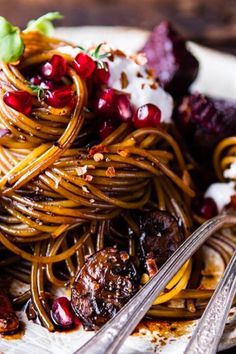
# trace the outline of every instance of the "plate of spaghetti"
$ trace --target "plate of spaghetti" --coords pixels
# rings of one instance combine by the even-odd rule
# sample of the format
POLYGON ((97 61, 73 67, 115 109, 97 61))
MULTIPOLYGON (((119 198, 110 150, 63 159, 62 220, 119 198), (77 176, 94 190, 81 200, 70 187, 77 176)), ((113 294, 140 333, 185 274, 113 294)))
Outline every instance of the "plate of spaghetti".
MULTIPOLYGON (((30 22, 23 31, 16 27, 0 16, 0 208, 0 283, 0 351, 4 353, 71 354, 111 318, 158 270, 180 245, 200 224, 214 216, 236 206, 236 88, 232 73, 236 71, 236 59, 232 56, 219 53, 187 41, 165 20, 150 32, 132 28, 96 27, 59 28, 53 33, 52 21, 60 19, 60 13, 50 13, 30 22)), ((235 228, 224 228, 210 238, 204 246, 185 263, 154 303, 143 320, 121 348, 120 353, 183 352, 199 317, 203 312, 236 246, 235 228)), ((236 344, 236 314, 232 307, 220 348, 226 348, 236 344)))

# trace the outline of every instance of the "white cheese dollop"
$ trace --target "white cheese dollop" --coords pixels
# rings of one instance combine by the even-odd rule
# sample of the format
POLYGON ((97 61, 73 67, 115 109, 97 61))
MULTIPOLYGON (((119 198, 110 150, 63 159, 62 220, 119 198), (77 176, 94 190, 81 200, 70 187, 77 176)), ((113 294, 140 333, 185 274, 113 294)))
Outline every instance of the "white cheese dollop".
MULTIPOLYGON (((113 61, 109 60, 105 60, 109 63, 110 76, 108 86, 117 90, 125 92, 130 94, 132 103, 136 109, 144 104, 151 103, 159 107, 161 111, 161 122, 167 123, 171 123, 171 118, 173 111, 173 100, 170 94, 164 91, 159 85, 155 83, 153 79, 149 78, 144 66, 138 64, 131 58, 124 56, 115 55, 113 61), (121 78, 123 72, 126 75, 128 87, 122 88, 122 82, 121 78)), ((57 49, 63 53, 68 54, 74 57, 81 51, 79 48, 74 48, 70 46, 64 46, 57 49)))
POLYGON ((225 178, 236 178, 236 162, 233 162, 228 169, 225 170, 223 174, 225 178))
POLYGON ((205 197, 211 197, 215 202, 217 206, 219 212, 221 212, 224 207, 229 204, 231 200, 231 196, 235 195, 236 193, 235 186, 235 182, 222 183, 218 182, 220 183, 214 183, 210 185, 205 193, 205 197))
POLYGON ((171 96, 167 93, 158 85, 153 85, 154 81, 148 77, 144 66, 138 64, 130 58, 125 57, 115 56, 113 61, 109 61, 110 76, 108 84, 110 88, 111 87, 121 91, 129 93, 131 96, 131 101, 133 105, 137 108, 142 105, 149 103, 151 103, 159 107, 162 114, 161 118, 161 122, 171 123, 171 118, 173 110, 173 100, 171 96), (124 88, 122 88, 122 82, 121 78, 123 72, 126 76, 128 85, 124 88))

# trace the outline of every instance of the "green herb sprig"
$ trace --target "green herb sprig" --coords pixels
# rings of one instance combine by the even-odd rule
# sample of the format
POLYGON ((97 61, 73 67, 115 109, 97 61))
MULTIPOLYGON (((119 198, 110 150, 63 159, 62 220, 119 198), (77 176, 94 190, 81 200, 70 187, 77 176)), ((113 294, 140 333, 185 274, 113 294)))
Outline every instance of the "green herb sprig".
POLYGON ((38 100, 41 100, 43 98, 44 94, 44 89, 41 87, 37 85, 29 84, 28 86, 33 92, 37 94, 37 95, 38 100))
POLYGON ((100 68, 106 68, 105 64, 104 59, 110 56, 110 53, 100 53, 101 48, 104 43, 100 43, 94 50, 90 50, 85 48, 81 46, 78 46, 79 49, 84 52, 88 54, 97 62, 97 66, 100 68))

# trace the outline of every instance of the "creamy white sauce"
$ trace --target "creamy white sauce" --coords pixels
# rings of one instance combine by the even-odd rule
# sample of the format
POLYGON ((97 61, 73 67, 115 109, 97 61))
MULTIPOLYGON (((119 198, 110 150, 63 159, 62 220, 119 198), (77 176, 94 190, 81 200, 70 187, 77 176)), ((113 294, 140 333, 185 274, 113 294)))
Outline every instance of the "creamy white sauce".
MULTIPOLYGON (((110 75, 108 86, 115 89, 131 94, 131 101, 135 108, 137 108, 147 103, 151 103, 159 107, 161 111, 161 122, 171 123, 171 118, 173 110, 173 100, 170 94, 166 93, 157 83, 156 87, 153 86, 154 80, 148 77, 148 76, 143 65, 140 65, 130 58, 126 57, 121 57, 116 55, 113 61, 108 60, 110 75), (128 83, 127 87, 122 88, 122 82, 121 77, 122 73, 125 73, 128 83)), ((62 52, 68 54, 74 57, 81 51, 79 48, 73 48, 70 46, 63 46, 58 49, 62 52)))
POLYGON ((236 178, 236 162, 233 162, 228 169, 225 170, 223 174, 225 178, 236 178))
POLYGON ((218 182, 220 183, 214 183, 210 185, 205 193, 205 197, 211 197, 215 202, 217 206, 219 212, 221 212, 224 207, 229 204, 231 200, 231 196, 236 195, 235 182, 222 183, 218 182))
POLYGON ((110 78, 108 83, 109 87, 111 87, 121 91, 129 93, 131 96, 131 101, 133 105, 137 108, 142 105, 149 103, 151 103, 159 107, 161 111, 162 115, 161 122, 170 123, 173 110, 173 100, 171 96, 167 93, 158 85, 154 88, 151 87, 154 82, 153 80, 149 78, 145 70, 144 66, 136 64, 133 60, 129 58, 116 56, 113 61, 109 61, 110 74, 110 78), (122 72, 126 74, 128 82, 128 86, 122 89, 122 82, 121 78, 122 72))

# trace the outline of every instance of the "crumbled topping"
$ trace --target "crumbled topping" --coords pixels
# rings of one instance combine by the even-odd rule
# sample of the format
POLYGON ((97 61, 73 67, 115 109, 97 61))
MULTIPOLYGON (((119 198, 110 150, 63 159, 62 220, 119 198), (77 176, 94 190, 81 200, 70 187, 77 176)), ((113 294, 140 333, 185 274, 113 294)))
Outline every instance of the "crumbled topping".
POLYGON ((122 71, 120 79, 121 81, 121 85, 122 89, 128 88, 127 87, 129 83, 127 75, 124 71, 123 73, 122 71))
POLYGON ((156 90, 158 87, 159 86, 157 82, 153 82, 150 86, 151 89, 156 90))
POLYGON ((77 171, 78 176, 82 176, 86 174, 87 172, 88 167, 86 164, 85 166, 81 166, 76 168, 76 173, 77 171))
POLYGON ((94 155, 99 152, 100 153, 108 152, 107 148, 105 148, 107 147, 101 144, 97 145, 96 145, 91 148, 89 152, 90 157, 91 156, 95 156, 94 155))
POLYGON ((102 161, 104 159, 104 155, 101 153, 95 153, 93 157, 96 162, 102 161))
POLYGON ((88 174, 84 176, 84 180, 88 182, 91 182, 93 180, 93 176, 88 174))
POLYGON ((114 177, 116 173, 115 168, 111 166, 112 167, 108 167, 106 171, 106 176, 110 177, 110 178, 114 177))
POLYGON ((146 263, 148 272, 150 277, 154 276, 158 271, 157 265, 155 259, 151 258, 147 258, 149 259, 146 259, 146 263))
POLYGON ((129 254, 127 252, 123 251, 120 252, 120 257, 123 262, 126 262, 129 258, 129 254))
POLYGON ((127 157, 129 155, 128 151, 124 150, 120 150, 120 148, 117 152, 120 156, 125 157, 127 157))
POLYGON ((85 193, 89 193, 89 191, 87 187, 88 186, 83 185, 82 188, 82 189, 85 193))
POLYGON ((134 60, 135 63, 139 65, 143 65, 147 64, 147 58, 145 53, 136 53, 138 54, 133 54, 133 55, 129 57, 133 60, 134 60))

